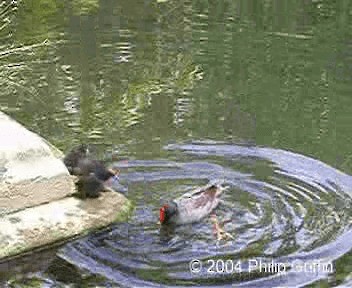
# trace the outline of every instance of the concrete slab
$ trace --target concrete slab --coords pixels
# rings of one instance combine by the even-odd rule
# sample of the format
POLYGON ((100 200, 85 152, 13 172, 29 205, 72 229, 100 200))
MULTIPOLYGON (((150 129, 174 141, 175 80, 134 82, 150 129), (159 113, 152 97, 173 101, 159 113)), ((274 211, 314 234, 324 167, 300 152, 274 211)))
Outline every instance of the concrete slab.
POLYGON ((5 114, 0 112, 0 196, 0 215, 9 213, 26 208, 63 198, 74 193, 75 189, 74 183, 61 159, 63 154, 38 135, 28 130, 5 114))
POLYGON ((132 210, 132 205, 124 196, 116 192, 104 192, 99 198, 82 200, 72 197, 68 197, 64 199, 41 205, 6 215, 0 219, 0 259, 6 257, 13 256, 25 252, 34 248, 71 238, 76 235, 96 229, 104 227, 116 221, 124 220, 132 210))

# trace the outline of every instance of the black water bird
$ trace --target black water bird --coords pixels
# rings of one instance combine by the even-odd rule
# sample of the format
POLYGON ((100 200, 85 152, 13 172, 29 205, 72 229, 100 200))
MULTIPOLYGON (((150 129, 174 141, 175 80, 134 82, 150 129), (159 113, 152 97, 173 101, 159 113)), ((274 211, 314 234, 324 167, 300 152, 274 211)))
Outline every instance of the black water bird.
POLYGON ((84 144, 81 144, 76 147, 75 147, 66 154, 63 160, 63 161, 71 175, 76 175, 74 171, 74 169, 78 167, 78 164, 81 159, 87 158, 89 154, 90 154, 88 145, 84 144))
POLYGON ((64 158, 64 163, 69 171, 71 175, 74 175, 78 177, 76 184, 77 190, 81 198, 94 198, 99 197, 101 191, 111 191, 111 189, 108 182, 110 179, 114 180, 118 180, 119 169, 107 169, 104 163, 93 158, 86 144, 82 144, 72 149, 64 158))

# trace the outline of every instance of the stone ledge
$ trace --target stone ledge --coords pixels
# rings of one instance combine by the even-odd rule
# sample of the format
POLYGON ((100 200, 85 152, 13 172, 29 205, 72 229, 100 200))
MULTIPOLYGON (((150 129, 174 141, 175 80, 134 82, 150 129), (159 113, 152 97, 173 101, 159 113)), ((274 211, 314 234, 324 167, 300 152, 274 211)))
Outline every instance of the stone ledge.
POLYGON ((69 197, 56 201, 27 209, 14 213, 6 215, 0 219, 0 259, 16 255, 39 247, 67 239, 86 232, 107 226, 112 223, 126 218, 131 210, 132 206, 129 200, 119 193, 113 192, 104 192, 99 198, 82 200, 73 197, 69 197))
POLYGON ((0 215, 7 213, 12 213, 18 210, 46 203, 60 199, 70 195, 75 192, 75 188, 74 183, 67 170, 64 164, 60 159, 63 154, 41 137, 27 129, 0 111, 0 189, 1 193, 0 198, 0 215))
POLYGON ((72 195, 75 191, 73 177, 66 175, 58 175, 58 176, 46 179, 35 181, 26 180, 15 183, 4 182, 0 182, 0 216, 30 207, 38 205, 38 203, 44 203, 57 200, 66 198, 69 190, 72 195), (35 193, 39 191, 41 193, 35 193))

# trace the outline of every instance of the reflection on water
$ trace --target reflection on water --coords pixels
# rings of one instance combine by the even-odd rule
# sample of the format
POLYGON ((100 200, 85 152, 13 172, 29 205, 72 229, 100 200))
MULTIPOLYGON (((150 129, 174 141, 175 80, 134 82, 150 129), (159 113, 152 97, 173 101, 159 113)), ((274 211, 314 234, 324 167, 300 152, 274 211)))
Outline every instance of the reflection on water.
MULTIPOLYGON (((128 195, 136 204, 136 209, 132 217, 125 223, 113 225, 109 230, 97 233, 67 244, 57 252, 57 259, 63 268, 70 266, 73 271, 78 269, 82 273, 101 277, 100 283, 110 283, 124 287, 171 287, 175 286, 230 287, 274 287, 279 286, 299 287, 323 279, 333 279, 336 262, 351 250, 352 225, 351 196, 349 188, 352 184, 351 177, 319 161, 286 151, 265 148, 218 144, 202 142, 182 145, 169 145, 165 147, 170 156, 181 151, 185 155, 184 162, 136 160, 115 164, 122 168, 128 168, 128 172, 122 175, 122 181, 128 184, 128 195), (212 225, 208 217, 199 223, 170 228, 161 228, 157 223, 160 204, 208 181, 218 181, 231 187, 221 196, 222 201, 215 212, 220 221, 226 220, 225 230, 233 236, 233 240, 217 241, 213 234, 212 225), (195 259, 202 261, 202 270, 191 273, 189 263, 195 259)), ((60 269, 52 269, 49 280, 55 283, 76 282, 69 275, 55 272, 60 269)))
POLYGON ((39 275, 50 286, 73 281, 79 286, 98 284, 102 286, 157 286, 161 283, 189 286, 195 284, 222 286, 239 283, 243 286, 302 285, 321 278, 333 285, 348 284, 352 261, 348 239, 351 227, 350 177, 322 163, 327 163, 351 174, 350 138, 351 72, 349 4, 345 1, 226 1, 75 1, 64 1, 59 5, 50 0, 43 5, 29 5, 23 0, 0 6, 1 40, 2 46, 0 80, 0 108, 30 129, 39 134, 64 151, 80 141, 97 144, 102 155, 107 150, 118 150, 121 158, 142 160, 117 164, 124 168, 122 181, 129 187, 128 196, 137 204, 135 214, 126 224, 113 226, 108 232, 98 233, 65 246, 49 269, 51 277, 39 275), (216 243, 209 220, 166 232, 155 224, 158 208, 163 202, 209 181, 221 181, 230 186, 216 212, 220 220, 232 219, 224 228, 235 237, 233 241, 216 243), (260 259, 266 261, 274 257, 276 261, 285 261, 322 259, 333 262, 339 275, 327 278, 327 273, 303 274, 292 271, 281 277, 249 272, 248 259, 260 259), (219 275, 189 272, 188 261, 194 257, 204 260, 213 257, 240 260, 242 273, 219 275), (219 141, 162 147, 167 143, 189 141, 193 139, 213 139, 238 143, 242 142, 290 150, 319 159, 323 162, 280 150, 245 146, 222 145, 219 141), (15 49, 25 44, 31 49, 15 49))

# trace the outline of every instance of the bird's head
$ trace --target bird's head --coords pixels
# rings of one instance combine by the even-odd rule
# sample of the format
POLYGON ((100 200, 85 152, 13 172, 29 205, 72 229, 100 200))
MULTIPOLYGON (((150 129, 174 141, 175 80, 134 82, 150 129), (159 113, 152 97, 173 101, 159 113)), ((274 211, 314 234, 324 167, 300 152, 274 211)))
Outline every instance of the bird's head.
POLYGON ((89 149, 89 145, 85 144, 81 144, 77 146, 75 152, 85 156, 89 154, 90 153, 89 149))
POLYGON ((120 173, 120 170, 116 168, 111 168, 107 170, 109 171, 108 172, 110 176, 110 178, 111 178, 113 182, 118 181, 119 181, 119 177, 118 177, 120 173))
POLYGON ((165 224, 169 222, 170 218, 176 214, 177 212, 177 207, 176 203, 172 202, 171 203, 163 205, 160 209, 159 220, 160 220, 160 224, 165 224))

